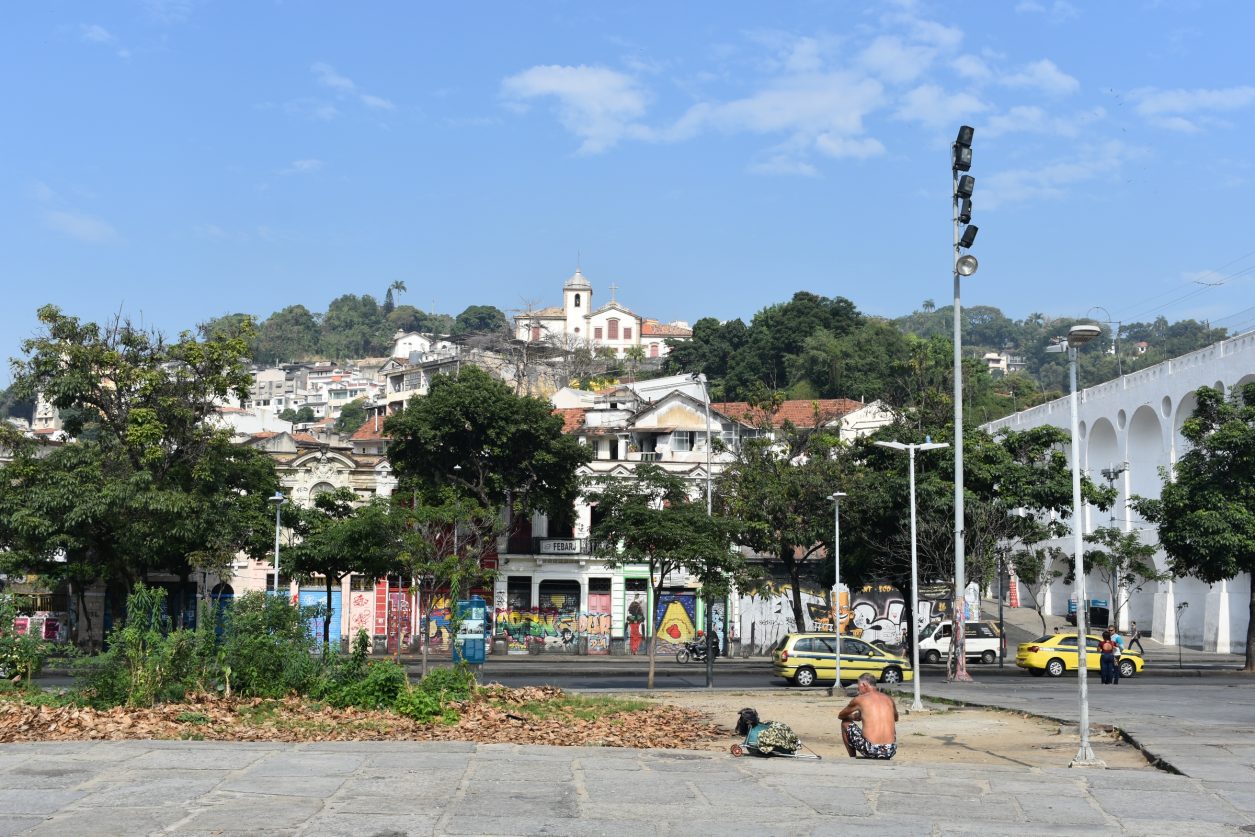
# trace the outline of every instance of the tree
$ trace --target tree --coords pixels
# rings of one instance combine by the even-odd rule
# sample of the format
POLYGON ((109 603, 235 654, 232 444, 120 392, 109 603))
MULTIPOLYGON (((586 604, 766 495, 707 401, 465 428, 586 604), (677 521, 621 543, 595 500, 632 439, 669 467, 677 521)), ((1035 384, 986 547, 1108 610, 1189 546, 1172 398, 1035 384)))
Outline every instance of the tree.
POLYGON ((262 323, 252 344, 252 361, 266 364, 305 359, 316 356, 320 350, 320 331, 319 318, 302 305, 292 305, 275 312, 262 323))
POLYGON ((801 581, 803 569, 826 552, 825 545, 831 543, 831 501, 827 498, 843 480, 842 462, 834 455, 839 443, 836 432, 823 426, 835 417, 816 413, 809 427, 799 427, 787 422, 775 427, 769 410, 764 408, 759 437, 744 439, 735 458, 718 477, 717 488, 723 514, 738 522, 737 542, 755 549, 770 563, 778 563, 789 576, 792 588, 792 611, 799 632, 807 629, 801 594, 801 581))
MULTIPOLYGON (((1178 460, 1170 475, 1166 472, 1159 499, 1139 498, 1134 504, 1139 513, 1157 525, 1159 541, 1168 556, 1170 570, 1176 575, 1193 575, 1210 584, 1233 578, 1242 573, 1255 574, 1255 381, 1234 389, 1228 399, 1221 390, 1201 386, 1196 392, 1197 405, 1192 417, 1185 422, 1180 433, 1191 446, 1178 460)), ((1255 671, 1255 583, 1249 598, 1245 671, 1255 671)))
POLYGON ((334 425, 334 429, 338 434, 346 436, 355 432, 367 421, 367 412, 365 400, 360 398, 349 402, 342 407, 339 415, 334 425))
POLYGON ((436 376, 426 397, 411 399, 404 411, 388 417, 383 430, 392 440, 388 455, 404 489, 416 492, 421 503, 433 505, 467 497, 485 509, 508 508, 515 516, 541 510, 558 519, 569 519, 579 492, 576 470, 590 457, 586 448, 562 433, 563 422, 547 401, 514 394, 504 383, 478 367, 466 366, 456 375, 436 376))
POLYGON ((332 614, 331 603, 333 588, 352 572, 374 579, 398 569, 404 549, 405 515, 380 497, 360 506, 354 492, 346 487, 316 496, 313 508, 292 510, 291 525, 299 540, 285 552, 286 565, 290 573, 309 578, 322 576, 326 590, 326 606, 323 612, 323 634, 324 654, 328 652, 332 614))
POLYGON ((246 397, 252 379, 244 365, 252 326, 242 321, 234 334, 221 328, 199 340, 188 332, 172 343, 119 317, 103 327, 66 315, 51 305, 38 310, 44 333, 22 343, 27 360, 15 362, 15 387, 29 398, 40 392, 62 414, 67 432, 77 440, 50 453, 35 446, 18 446, 0 493, 0 532, 13 559, 80 584, 100 579, 127 588, 151 572, 172 572, 185 584, 193 569, 222 570, 238 549, 260 557, 266 550, 254 533, 265 530, 266 498, 278 487, 272 463, 263 452, 230 444, 229 434, 207 421, 227 394, 246 397))
MULTIPOLYGON (((671 574, 686 571, 699 575, 706 587, 713 588, 729 570, 735 570, 741 559, 732 552, 732 525, 721 517, 707 514, 704 502, 695 499, 692 483, 651 464, 641 464, 630 478, 605 478, 590 488, 590 498, 596 502, 602 516, 593 531, 597 557, 612 567, 634 564, 648 565, 653 603, 658 603, 671 574)), ((656 637, 650 643, 648 689, 655 687, 656 637)))
POLYGON ((1044 611, 1044 594, 1051 584, 1065 575, 1064 571, 1057 568, 1057 564, 1065 560, 1067 556, 1058 547, 1040 547, 1033 543, 1011 554, 1010 559, 1019 582, 1023 583, 1029 595, 1030 600, 1041 621, 1043 635, 1048 633, 1044 611))
POLYGON ((1169 576, 1159 572, 1155 566, 1153 557, 1157 551, 1156 547, 1143 543, 1138 531, 1124 532, 1116 527, 1100 527, 1083 537, 1085 541, 1099 548, 1084 551, 1083 558, 1086 572, 1096 572, 1108 592, 1111 605, 1111 624, 1118 625, 1126 590, 1138 591, 1145 582, 1164 580, 1169 576))
POLYGON ((484 305, 473 305, 468 307, 456 317, 452 331, 452 336, 460 336, 470 334, 486 334, 498 332, 509 327, 504 314, 494 306, 484 305))
POLYGON ((387 330, 384 314, 372 296, 347 294, 335 299, 330 303, 321 323, 322 339, 321 343, 325 353, 334 358, 351 359, 381 355, 387 351, 391 335, 387 330))
POLYGON ((404 293, 407 289, 403 281, 398 280, 391 283, 386 292, 382 309, 385 316, 391 314, 395 307, 394 291, 398 293, 404 293))

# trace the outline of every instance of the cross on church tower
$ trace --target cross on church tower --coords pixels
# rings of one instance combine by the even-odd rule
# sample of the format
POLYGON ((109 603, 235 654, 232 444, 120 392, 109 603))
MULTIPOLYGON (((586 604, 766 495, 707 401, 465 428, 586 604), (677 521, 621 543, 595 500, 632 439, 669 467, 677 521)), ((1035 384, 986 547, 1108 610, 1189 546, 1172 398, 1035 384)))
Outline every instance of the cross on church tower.
POLYGON ((608 286, 611 296, 610 302, 616 302, 615 294, 619 286, 612 282, 608 286))

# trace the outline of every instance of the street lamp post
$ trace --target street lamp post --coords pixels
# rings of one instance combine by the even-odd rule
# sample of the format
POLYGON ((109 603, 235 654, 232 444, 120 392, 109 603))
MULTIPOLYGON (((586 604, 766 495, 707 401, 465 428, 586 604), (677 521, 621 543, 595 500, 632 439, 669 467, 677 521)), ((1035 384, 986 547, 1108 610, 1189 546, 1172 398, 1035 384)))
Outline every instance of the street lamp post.
POLYGON ((911 443, 876 441, 876 445, 897 450, 908 451, 909 473, 910 536, 911 544, 911 602, 910 606, 911 622, 911 634, 914 698, 911 709, 915 711, 922 711, 923 707, 921 699, 921 673, 919 667, 918 634, 918 607, 919 609, 916 528, 915 469, 915 451, 924 451, 948 447, 947 443, 934 443, 930 441, 921 444, 911 443))
POLYGON ((1098 336, 1102 332, 1096 324, 1077 324, 1070 329, 1066 341, 1047 347, 1047 351, 1061 352, 1067 350, 1069 363, 1072 464, 1072 488, 1073 500, 1072 519, 1077 630, 1079 725, 1080 745, 1071 766, 1105 767, 1105 763, 1094 755, 1090 742, 1087 684, 1087 615, 1088 602, 1083 561, 1083 533, 1080 460, 1079 417, 1077 382, 1077 362, 1079 347, 1098 336))
POLYGON ((832 691, 832 696, 841 696, 841 636, 840 583, 840 546, 839 503, 841 498, 848 495, 843 492, 838 491, 829 496, 834 503, 834 574, 833 597, 833 616, 835 643, 835 668, 834 683, 832 691))
MULTIPOLYGON (((712 501, 711 456, 712 448, 711 431, 711 409, 707 379, 704 373, 698 373, 693 379, 701 384, 703 391, 705 414, 706 468, 706 508, 708 517, 712 516, 712 501)), ((714 640, 710 597, 707 593, 705 605, 706 643, 706 688, 713 688, 713 652, 716 644, 714 640)))
POLYGON ((275 494, 268 499, 269 502, 274 502, 276 511, 275 526, 274 565, 275 577, 275 594, 280 596, 280 513, 282 505, 286 502, 286 497, 281 491, 276 490, 275 494))
POLYGON ((973 255, 961 253, 974 243, 979 228, 971 223, 971 201, 975 177, 965 173, 971 169, 973 128, 966 125, 960 127, 952 149, 953 291, 953 353, 954 376, 953 389, 954 413, 954 501, 955 577, 953 627, 953 646, 956 652, 955 680, 971 681, 966 666, 965 641, 965 561, 964 538, 963 409, 960 279, 975 273, 979 263, 973 255))

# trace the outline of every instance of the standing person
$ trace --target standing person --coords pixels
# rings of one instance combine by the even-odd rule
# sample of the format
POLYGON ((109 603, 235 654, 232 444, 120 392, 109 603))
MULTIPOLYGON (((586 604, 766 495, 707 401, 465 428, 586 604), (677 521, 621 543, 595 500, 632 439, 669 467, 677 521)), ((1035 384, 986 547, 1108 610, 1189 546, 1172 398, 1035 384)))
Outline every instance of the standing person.
POLYGON ((1140 640, 1140 632, 1137 627, 1137 623, 1134 621, 1130 623, 1130 636, 1129 645, 1130 651, 1134 645, 1136 645, 1139 653, 1145 656, 1145 652, 1140 640))
POLYGON ((898 713, 894 700, 879 690, 875 676, 865 672, 858 678, 857 687, 858 693, 838 715, 841 722, 843 742, 849 756, 886 760, 892 759, 896 752, 896 724, 898 713))
POLYGON ((1099 644, 1100 660, 1100 676, 1102 684, 1112 684, 1114 676, 1119 673, 1116 667, 1116 646, 1111 637, 1111 632, 1108 630, 1103 632, 1102 638, 1099 644))
POLYGON ((1123 638, 1120 634, 1117 627, 1113 625, 1110 629, 1112 640, 1116 647, 1112 672, 1112 678, 1113 684, 1118 685, 1120 678, 1120 668, 1119 664, 1124 648, 1124 642, 1123 638))

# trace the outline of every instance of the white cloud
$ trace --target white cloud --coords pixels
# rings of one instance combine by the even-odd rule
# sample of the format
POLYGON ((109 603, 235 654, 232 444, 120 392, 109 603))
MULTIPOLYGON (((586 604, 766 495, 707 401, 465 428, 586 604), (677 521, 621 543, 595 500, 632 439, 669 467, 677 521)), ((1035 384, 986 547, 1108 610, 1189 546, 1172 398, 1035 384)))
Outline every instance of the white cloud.
POLYGON ((637 122, 645 114, 647 98, 645 93, 632 77, 604 67, 546 65, 536 66, 505 79, 502 84, 502 92, 508 103, 522 110, 532 99, 555 99, 559 122, 582 141, 580 153, 596 153, 612 147, 627 136, 645 137, 651 133, 637 122))
POLYGON ((862 134, 864 117, 883 103, 883 88, 876 80, 849 73, 833 73, 781 78, 769 87, 750 96, 720 104, 704 103, 693 107, 665 134, 669 139, 687 138, 708 127, 730 133, 745 132, 764 134, 787 133, 795 135, 809 145, 820 136, 850 137, 862 134))
POLYGON ((325 63, 319 62, 311 65, 311 70, 321 84, 336 91, 350 93, 356 91, 356 85, 352 80, 336 72, 333 67, 325 63))
POLYGON ((1106 111, 1101 107, 1096 107, 1065 116, 1052 115, 1039 106, 1014 106, 1004 113, 992 115, 980 129, 981 136, 994 137, 1015 133, 1032 133, 1074 137, 1079 135, 1082 129, 1106 118, 1106 111))
POLYGON ((960 55, 951 61, 951 66, 958 75, 964 78, 979 81, 988 79, 991 75, 991 70, 982 58, 972 55, 960 55))
POLYGON ((279 173, 286 175, 315 173, 323 169, 326 165, 324 161, 313 158, 295 160, 279 173))
POLYGON ((283 103, 283 110, 287 113, 319 121, 329 121, 338 117, 340 113, 336 106, 328 101, 312 98, 300 98, 283 103))
POLYGON ((363 104, 370 108, 386 110, 395 110, 395 105, 388 99, 362 91, 353 80, 337 72, 334 67, 324 62, 315 62, 310 68, 319 84, 330 89, 342 97, 352 97, 357 99, 363 104))
POLYGON ((104 220, 85 214, 66 210, 48 209, 43 212, 43 220, 47 227, 61 234, 85 243, 104 244, 115 241, 117 237, 115 229, 104 220))
POLYGON ((937 85, 927 84, 916 87, 903 96, 893 117, 901 120, 918 122, 929 128, 940 128, 963 120, 987 110, 989 106, 973 94, 965 92, 949 94, 937 85))
POLYGON ((1086 182, 1116 176, 1128 160, 1142 156, 1144 152, 1116 141, 1112 141, 1086 150, 1077 158, 1049 163, 1034 169, 1015 169, 998 172, 977 183, 981 206, 993 209, 1005 205, 1045 199, 1057 199, 1065 196, 1069 187, 1086 182))
POLYGON ((1059 23, 1074 19, 1079 15, 1078 9, 1066 0, 1056 0, 1052 3, 1046 4, 1032 0, 1024 0, 1015 6, 1015 12, 1030 14, 1040 14, 1048 17, 1054 22, 1059 23))
POLYGON ((363 103, 369 107, 387 110, 395 110, 395 105, 390 101, 381 97, 368 94, 362 94, 360 98, 363 103))
POLYGON ((1002 83, 1008 86, 1033 88, 1052 95, 1060 95, 1075 92, 1079 87, 1079 80, 1063 72, 1049 59, 1042 60, 1028 64, 1019 71, 1003 78, 1002 83))
POLYGON ((885 153, 885 147, 877 140, 869 137, 853 138, 822 134, 816 140, 815 144, 817 149, 830 157, 864 159, 885 153))
POLYGON ((79 28, 81 39, 87 43, 100 45, 113 49, 119 58, 127 59, 131 56, 129 50, 123 47, 115 36, 102 26, 95 24, 80 24, 79 28))
POLYGON ((1210 114, 1244 109, 1255 104, 1255 88, 1251 85, 1217 89, 1184 89, 1162 90, 1151 88, 1143 88, 1131 91, 1130 96, 1137 102, 1136 111, 1153 123, 1166 128, 1186 132, 1195 132, 1201 130, 1202 125, 1213 124, 1215 120, 1210 114))
POLYGON ((917 78, 932 64, 937 51, 931 47, 905 43, 899 37, 885 35, 875 38, 863 51, 859 57, 859 63, 871 73, 892 83, 907 83, 917 78))
POLYGON ((149 16, 163 23, 181 23, 189 17, 197 4, 197 0, 144 0, 144 5, 148 12, 149 16))

